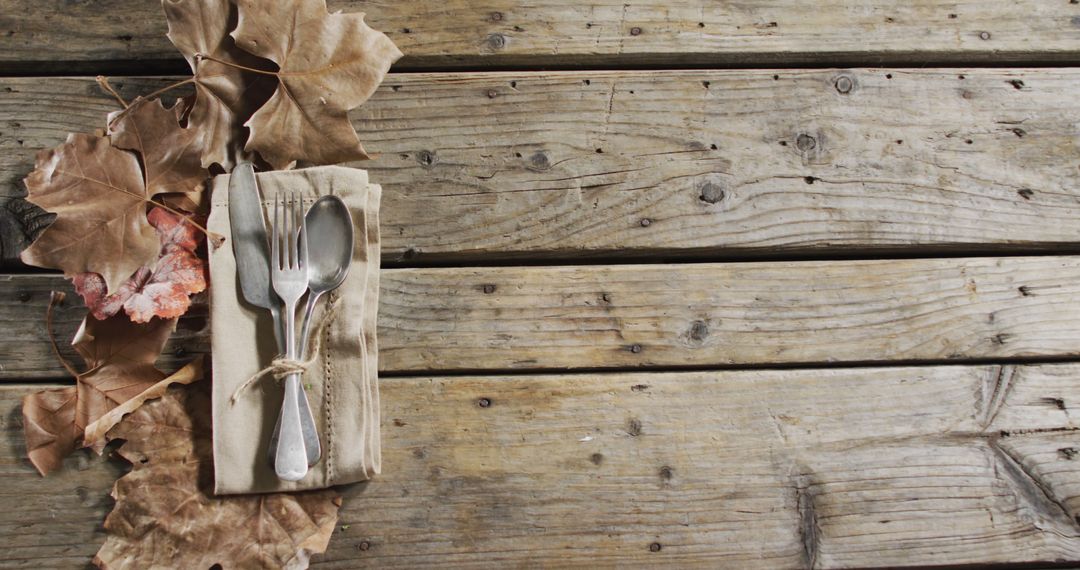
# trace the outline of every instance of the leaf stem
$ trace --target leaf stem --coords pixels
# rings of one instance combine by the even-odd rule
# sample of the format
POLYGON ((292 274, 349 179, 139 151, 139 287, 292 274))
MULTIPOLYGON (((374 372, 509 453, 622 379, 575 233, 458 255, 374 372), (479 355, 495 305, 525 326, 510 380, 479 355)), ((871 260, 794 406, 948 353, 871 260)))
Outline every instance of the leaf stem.
POLYGON ((123 98, 110 84, 107 77, 98 74, 96 81, 102 89, 114 97, 121 106, 126 109, 130 106, 123 98))
POLYGON ((205 60, 210 61, 238 69, 254 73, 273 76, 279 76, 278 72, 263 70, 242 65, 226 61, 210 56, 198 53, 194 56, 196 60, 205 60))
POLYGON ((52 291, 46 313, 46 331, 54 354, 63 367, 74 377, 78 377, 79 373, 74 368, 60 353, 55 337, 52 326, 54 310, 54 307, 60 304, 66 296, 64 292, 52 291))

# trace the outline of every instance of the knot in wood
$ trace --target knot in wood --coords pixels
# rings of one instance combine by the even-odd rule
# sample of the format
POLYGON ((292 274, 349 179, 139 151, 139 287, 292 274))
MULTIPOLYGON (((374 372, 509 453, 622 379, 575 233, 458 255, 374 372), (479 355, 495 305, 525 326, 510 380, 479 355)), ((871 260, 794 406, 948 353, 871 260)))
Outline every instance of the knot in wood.
POLYGON ((705 181, 699 188, 700 193, 698 198, 702 201, 711 204, 716 204, 725 198, 725 192, 720 185, 710 181, 705 181))
POLYGON ((496 50, 500 50, 505 48, 507 39, 501 34, 496 33, 489 35, 487 39, 487 43, 492 49, 496 50))
POLYGON ((635 36, 640 36, 642 32, 642 28, 638 27, 632 27, 630 30, 630 35, 635 36))
POLYGON ((423 150, 417 154, 417 159, 423 166, 428 167, 433 166, 437 161, 437 159, 434 152, 423 150))
POLYGON ((798 134, 796 141, 796 146, 800 151, 805 152, 812 150, 818 145, 815 138, 807 134, 798 134))
POLYGON ((537 169, 545 170, 550 167, 550 163, 548 158, 546 154, 542 152, 537 152, 532 155, 529 160, 533 167, 537 169))
POLYGON ((845 75, 837 78, 834 85, 837 91, 842 94, 846 94, 850 93, 853 89, 854 83, 851 77, 845 75))

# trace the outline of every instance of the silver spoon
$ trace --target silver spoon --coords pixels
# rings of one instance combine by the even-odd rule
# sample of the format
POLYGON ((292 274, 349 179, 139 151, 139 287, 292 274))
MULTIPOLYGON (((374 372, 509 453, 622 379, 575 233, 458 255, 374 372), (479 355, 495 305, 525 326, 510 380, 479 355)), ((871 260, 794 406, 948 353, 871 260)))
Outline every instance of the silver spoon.
MULTIPOLYGON (((309 246, 309 290, 299 342, 299 360, 306 360, 313 312, 318 300, 322 295, 339 287, 344 281, 350 269, 353 252, 353 226, 351 214, 343 201, 338 196, 328 195, 319 198, 308 210, 305 216, 309 246)), ((321 456, 321 444, 312 422, 305 422, 304 437, 309 465, 316 463, 321 456)), ((300 406, 308 407, 306 394, 301 385, 300 406)))

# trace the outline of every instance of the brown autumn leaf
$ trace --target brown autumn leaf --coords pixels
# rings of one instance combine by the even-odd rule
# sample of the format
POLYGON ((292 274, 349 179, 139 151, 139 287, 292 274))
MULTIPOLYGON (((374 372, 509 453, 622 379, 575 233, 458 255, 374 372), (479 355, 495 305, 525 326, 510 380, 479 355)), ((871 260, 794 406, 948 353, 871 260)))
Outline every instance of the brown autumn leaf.
POLYGON ((25 441, 29 460, 42 476, 59 468, 63 459, 75 450, 82 432, 75 424, 76 387, 66 387, 41 391, 27 395, 24 399, 22 409, 25 441))
POLYGON ((237 22, 236 7, 228 0, 161 0, 168 24, 168 37, 189 63, 193 73, 196 90, 195 100, 187 114, 187 127, 198 132, 201 151, 201 165, 206 168, 215 163, 230 171, 234 164, 237 151, 243 148, 246 137, 242 124, 268 99, 275 85, 271 76, 247 71, 234 66, 268 69, 272 66, 247 52, 238 49, 229 33, 237 22), (208 56, 213 59, 204 59, 197 56, 208 56))
POLYGON ((256 152, 275 169, 284 169, 299 160, 315 164, 330 164, 368 158, 346 114, 372 96, 393 62, 404 55, 386 35, 371 28, 364 22, 364 13, 329 14, 324 0, 267 1, 263 0, 236 0, 239 10, 239 20, 233 35, 239 48, 278 64, 277 88, 273 95, 245 124, 251 132, 245 149, 256 152))
POLYGON ((163 380, 166 375, 155 368, 154 363, 175 326, 176 320, 157 319, 147 324, 134 324, 123 315, 101 321, 86 317, 72 343, 85 361, 87 371, 77 374, 75 387, 43 391, 27 396, 23 403, 24 429, 29 459, 43 476, 61 466, 62 459, 79 446, 87 426, 114 408, 163 380))
POLYGON ((58 147, 39 153, 35 169, 25 180, 29 193, 26 199, 58 217, 21 255, 22 262, 35 266, 59 269, 69 276, 92 271, 103 277, 109 291, 113 291, 137 270, 155 259, 158 252, 158 238, 146 215, 147 204, 153 193, 144 186, 138 160, 134 154, 113 147, 107 138, 73 133, 58 147))
POLYGON ((105 320, 85 318, 72 343, 85 362, 88 369, 77 377, 76 392, 75 425, 83 434, 87 426, 115 407, 136 396, 165 378, 166 374, 157 369, 154 364, 175 327, 176 319, 155 319, 145 324, 135 324, 122 315, 105 320))
POLYGON ((198 131, 181 127, 179 117, 186 104, 184 100, 177 100, 172 108, 166 109, 160 100, 147 100, 140 97, 134 100, 127 109, 110 114, 108 119, 110 140, 115 147, 136 152, 142 157, 144 184, 151 195, 171 193, 186 194, 201 194, 209 173, 201 164, 201 148, 198 131))
POLYGON ((161 241, 160 256, 153 265, 142 267, 112 294, 106 294, 104 280, 96 273, 84 273, 74 276, 72 281, 94 318, 101 320, 116 315, 122 308, 135 323, 147 323, 154 317, 175 318, 185 314, 191 305, 190 295, 204 291, 207 285, 206 264, 196 253, 202 237, 201 232, 185 218, 155 206, 148 215, 148 220, 158 233, 161 241))
POLYGON ((191 384, 201 379, 204 373, 204 358, 197 358, 176 372, 104 414, 85 428, 82 442, 84 447, 92 448, 100 453, 105 446, 107 433, 129 414, 133 412, 148 401, 161 398, 171 386, 191 384))
POLYGON ((93 561, 101 568, 209 568, 219 563, 223 568, 307 568, 311 554, 325 551, 336 524, 341 498, 334 490, 308 492, 214 497, 211 493, 212 453, 210 400, 203 382, 184 389, 171 389, 160 399, 143 405, 108 433, 109 439, 127 440, 116 452, 132 464, 131 472, 117 480, 112 492, 116 505, 104 522, 108 537, 93 561))

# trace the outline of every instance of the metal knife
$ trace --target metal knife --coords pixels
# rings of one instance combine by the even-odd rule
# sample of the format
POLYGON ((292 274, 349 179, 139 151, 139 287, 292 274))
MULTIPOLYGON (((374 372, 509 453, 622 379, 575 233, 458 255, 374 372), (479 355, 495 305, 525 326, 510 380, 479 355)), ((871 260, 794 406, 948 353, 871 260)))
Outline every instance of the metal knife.
MULTIPOLYGON (((275 338, 279 352, 284 353, 280 302, 273 290, 270 279, 269 252, 265 218, 252 162, 240 162, 234 169, 230 178, 229 195, 229 213, 232 237, 232 245, 239 279, 244 299, 251 305, 269 310, 273 318, 275 338)), ((321 456, 321 445, 305 391, 300 390, 300 414, 302 431, 309 465, 315 464, 321 456)), ((271 440, 270 450, 275 449, 280 423, 280 415, 271 440)))

